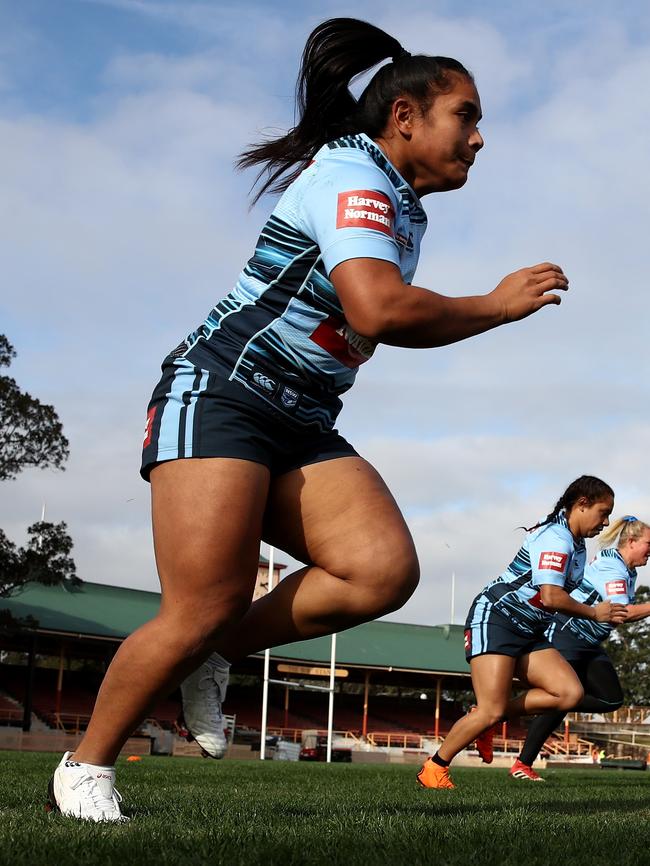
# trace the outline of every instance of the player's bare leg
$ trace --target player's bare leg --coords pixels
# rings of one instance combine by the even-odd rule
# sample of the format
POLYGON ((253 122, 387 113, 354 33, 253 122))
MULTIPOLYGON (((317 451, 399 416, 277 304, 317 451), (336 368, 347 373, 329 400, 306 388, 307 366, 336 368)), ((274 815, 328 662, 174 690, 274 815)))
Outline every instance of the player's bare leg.
POLYGON ((273 480, 270 490, 264 532, 266 540, 308 565, 285 578, 271 593, 255 602, 242 620, 226 632, 217 643, 218 651, 231 661, 267 647, 332 633, 375 618, 402 606, 415 589, 420 574, 411 535, 393 498, 377 471, 362 458, 344 457, 307 466, 273 480))
POLYGON ((213 458, 171 461, 157 466, 151 473, 155 551, 162 589, 160 613, 124 641, 108 670, 100 690, 89 727, 74 756, 76 760, 93 764, 112 764, 125 741, 159 697, 169 693, 210 653, 215 633, 242 617, 250 604, 259 560, 259 544, 269 479, 268 469, 259 464, 241 460, 213 458))
POLYGON ((484 654, 471 659, 470 666, 473 687, 476 697, 476 709, 460 719, 453 725, 438 752, 439 757, 448 763, 484 731, 503 718, 511 696, 512 684, 517 659, 509 656, 494 654, 484 654))
POLYGON ((528 686, 528 690, 510 702, 506 710, 507 718, 512 719, 522 715, 534 715, 551 709, 568 711, 576 706, 584 696, 584 689, 575 671, 559 652, 551 647, 525 655, 518 659, 515 671, 520 680, 528 686))

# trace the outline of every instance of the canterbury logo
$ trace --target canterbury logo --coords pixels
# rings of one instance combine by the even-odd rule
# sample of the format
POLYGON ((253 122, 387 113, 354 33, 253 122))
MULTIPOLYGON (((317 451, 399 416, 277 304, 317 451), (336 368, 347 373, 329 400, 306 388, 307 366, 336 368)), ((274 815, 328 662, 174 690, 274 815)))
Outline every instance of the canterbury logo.
POLYGON ((269 377, 262 374, 262 373, 257 372, 253 374, 253 381, 257 386, 270 393, 274 391, 276 387, 276 382, 269 377))

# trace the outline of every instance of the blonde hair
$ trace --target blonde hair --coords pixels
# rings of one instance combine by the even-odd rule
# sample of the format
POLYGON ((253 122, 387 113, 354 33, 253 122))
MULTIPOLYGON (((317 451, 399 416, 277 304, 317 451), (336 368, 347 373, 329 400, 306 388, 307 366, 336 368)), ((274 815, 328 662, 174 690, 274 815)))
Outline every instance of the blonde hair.
POLYGON ((640 538, 645 530, 650 529, 649 525, 635 517, 627 515, 613 521, 599 536, 598 545, 600 549, 614 546, 614 542, 616 542, 616 548, 620 550, 628 541, 640 538))

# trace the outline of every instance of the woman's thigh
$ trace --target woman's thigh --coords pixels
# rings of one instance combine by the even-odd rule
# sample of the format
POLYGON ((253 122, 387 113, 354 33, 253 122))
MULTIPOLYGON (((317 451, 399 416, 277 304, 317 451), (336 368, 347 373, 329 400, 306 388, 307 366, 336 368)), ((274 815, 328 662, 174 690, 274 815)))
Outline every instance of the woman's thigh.
POLYGON ((226 458, 187 458, 158 464, 151 472, 152 510, 155 554, 162 590, 162 612, 177 611, 209 615, 209 611, 238 609, 243 613, 250 602, 257 572, 263 516, 269 487, 269 470, 264 465, 246 460, 226 458))
POLYGON ((500 712, 504 710, 511 696, 513 678, 517 659, 506 655, 490 653, 473 657, 470 662, 470 668, 473 687, 479 707, 493 708, 500 712))
POLYGON ((397 572, 417 573, 417 559, 411 534, 395 501, 378 472, 364 458, 349 456, 311 464, 274 479, 271 484, 264 524, 265 538, 302 562, 319 567, 338 577, 354 580, 383 580, 397 572))
POLYGON ((552 648, 548 648, 529 653, 518 659, 516 667, 516 673, 527 686, 542 689, 550 694, 566 693, 572 691, 581 691, 581 685, 575 670, 558 651, 552 648))

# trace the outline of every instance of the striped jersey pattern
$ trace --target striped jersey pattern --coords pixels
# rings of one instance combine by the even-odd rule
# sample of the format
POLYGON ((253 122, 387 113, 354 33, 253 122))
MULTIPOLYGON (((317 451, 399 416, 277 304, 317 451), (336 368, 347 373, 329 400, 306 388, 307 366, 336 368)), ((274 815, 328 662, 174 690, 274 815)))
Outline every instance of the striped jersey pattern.
POLYGON ((563 510, 551 521, 529 532, 513 560, 502 574, 485 588, 483 593, 487 611, 491 608, 506 617, 525 633, 538 634, 550 623, 552 614, 543 608, 540 597, 541 586, 547 584, 559 586, 571 593, 578 585, 582 577, 586 560, 586 547, 583 539, 574 539, 569 529, 565 513, 563 510))
MULTIPOLYGON (((634 600, 637 573, 635 568, 628 568, 620 553, 614 548, 608 548, 599 552, 592 562, 585 569, 584 574, 578 585, 571 593, 572 598, 581 603, 592 606, 603 601, 609 601, 622 604, 631 604, 634 600)), ((599 623, 594 621, 557 612, 554 616, 553 621, 547 632, 548 640, 559 648, 572 644, 578 647, 595 648, 611 634, 614 626, 608 623, 599 623)))
POLYGON ((303 425, 315 423, 323 430, 331 429, 341 406, 339 397, 352 386, 359 366, 371 357, 376 345, 350 328, 329 276, 335 265, 352 258, 386 259, 398 267, 405 282, 412 282, 427 221, 417 196, 370 138, 362 134, 344 137, 325 145, 285 192, 261 231, 254 253, 242 271, 233 289, 212 309, 202 324, 179 345, 172 355, 193 365, 199 371, 217 372, 253 391, 303 425), (278 388, 288 388, 290 399, 278 402, 278 388))

